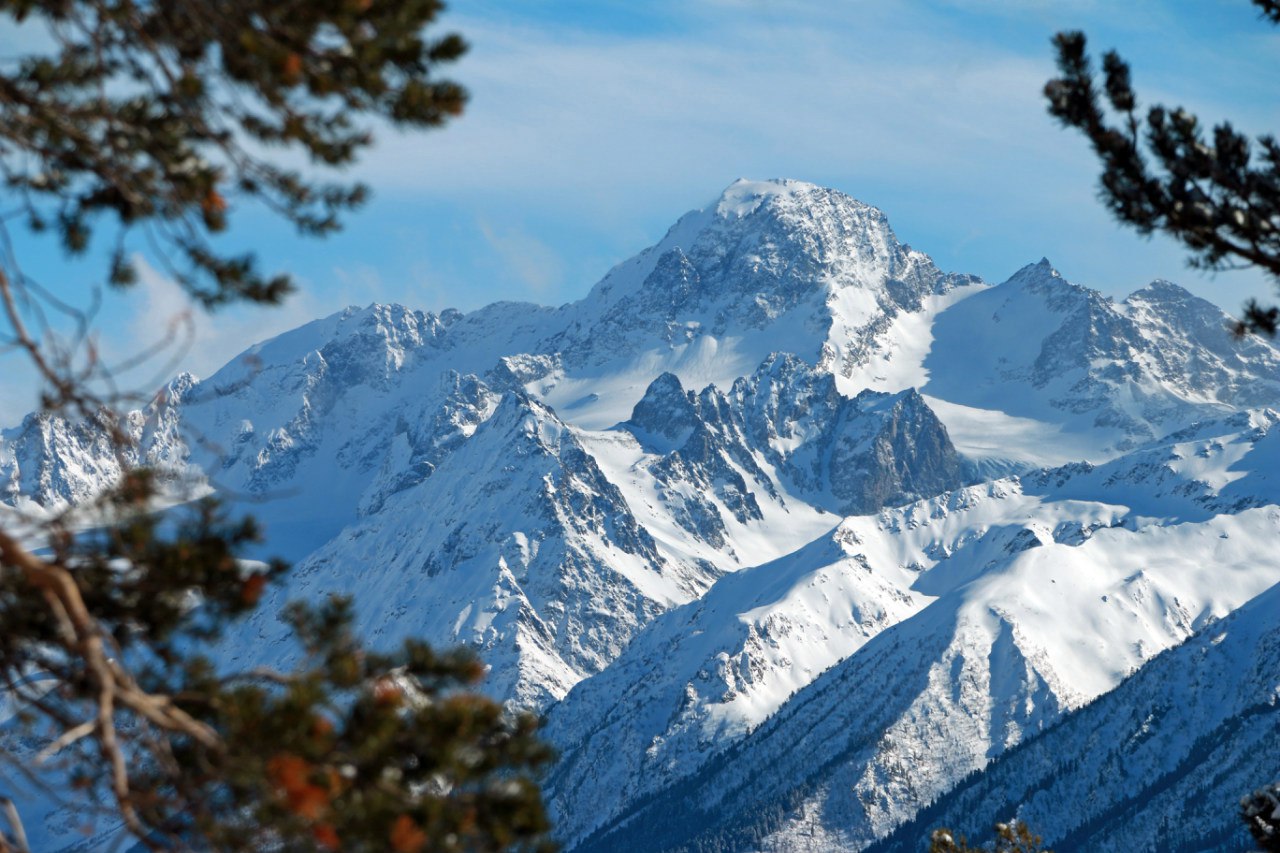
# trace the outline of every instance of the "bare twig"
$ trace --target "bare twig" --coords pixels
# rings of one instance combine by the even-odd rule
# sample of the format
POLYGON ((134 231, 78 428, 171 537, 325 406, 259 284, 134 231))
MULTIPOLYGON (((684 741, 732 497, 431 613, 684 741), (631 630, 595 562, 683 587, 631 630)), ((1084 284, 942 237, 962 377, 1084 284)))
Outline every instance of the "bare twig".
POLYGON ((42 764, 66 747, 77 741, 94 733, 97 724, 97 720, 91 720, 69 729, 47 746, 35 757, 34 764, 42 764))
POLYGON ((121 663, 107 656, 101 628, 88 610, 72 573, 64 566, 36 557, 4 532, 0 530, 0 564, 18 568, 28 582, 41 591, 59 626, 66 652, 80 660, 96 694, 98 711, 91 728, 102 756, 111 768, 111 787, 125 825, 138 836, 146 836, 133 803, 129 783, 128 758, 117 736, 116 706, 129 710, 166 732, 188 736, 210 749, 217 750, 222 745, 216 732, 175 705, 170 696, 149 693, 142 689, 121 663))
POLYGON ((29 844, 23 823, 13 801, 7 797, 2 797, 0 801, 0 806, 3 810, 13 832, 15 844, 15 850, 19 853, 30 853, 29 844))

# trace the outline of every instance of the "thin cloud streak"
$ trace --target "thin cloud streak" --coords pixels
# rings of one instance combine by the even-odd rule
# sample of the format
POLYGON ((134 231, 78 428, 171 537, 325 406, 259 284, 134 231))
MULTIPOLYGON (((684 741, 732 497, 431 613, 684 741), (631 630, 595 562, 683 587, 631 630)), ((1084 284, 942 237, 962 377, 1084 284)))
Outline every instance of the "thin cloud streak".
POLYGON ((102 347, 109 359, 127 359, 139 352, 157 348, 156 355, 138 367, 117 377, 120 386, 147 392, 151 385, 162 384, 179 368, 205 379, 251 345, 346 307, 349 291, 330 292, 319 298, 315 288, 303 287, 278 306, 244 306, 212 314, 198 307, 178 284, 152 267, 143 258, 135 258, 139 273, 136 297, 140 303, 128 328, 120 334, 106 336, 102 347))
MULTIPOLYGON (((653 181, 672 186, 712 182, 718 186, 765 163, 787 161, 793 174, 837 163, 863 163, 865 171, 922 173, 943 180, 974 163, 978 150, 989 143, 1010 111, 1042 115, 1038 92, 1046 65, 1015 57, 974 58, 957 51, 920 51, 893 61, 806 27, 736 32, 705 41, 570 37, 557 33, 494 27, 474 22, 464 25, 475 45, 476 61, 467 79, 475 94, 468 115, 446 132, 428 138, 385 135, 378 154, 360 174, 384 192, 481 193, 543 190, 566 197, 587 193, 602 203, 622 188, 653 181)), ((1055 133, 1045 120, 1031 137, 1021 133, 1011 144, 1028 153, 1055 133)))
POLYGON ((476 224, 485 241, 492 250, 500 267, 528 288, 532 296, 544 298, 555 291, 563 279, 565 265, 551 248, 541 241, 519 228, 497 229, 482 217, 476 224))

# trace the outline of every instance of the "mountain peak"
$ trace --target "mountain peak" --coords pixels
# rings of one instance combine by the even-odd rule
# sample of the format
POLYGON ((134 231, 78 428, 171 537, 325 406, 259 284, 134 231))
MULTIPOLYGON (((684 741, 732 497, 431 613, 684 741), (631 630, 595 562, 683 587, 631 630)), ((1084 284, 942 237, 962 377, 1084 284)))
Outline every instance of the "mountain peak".
POLYGON ((697 408, 691 394, 684 389, 678 377, 669 372, 664 372, 649 385, 643 397, 635 406, 627 425, 652 445, 656 439, 663 439, 659 443, 669 450, 682 443, 694 426, 698 418, 697 408))
POLYGON ((723 218, 740 218, 755 212, 768 199, 781 196, 795 196, 821 189, 815 185, 789 179, 772 179, 761 181, 739 178, 723 191, 715 206, 716 214, 723 218))
POLYGON ((1028 264, 1018 270, 1007 280, 1006 284, 1032 284, 1044 282, 1051 279, 1065 280, 1061 274, 1053 265, 1047 257, 1043 257, 1037 262, 1028 264))
POLYGON ((725 189, 714 205, 714 212, 718 218, 728 220, 740 219, 755 213, 763 206, 784 199, 802 204, 811 199, 822 196, 863 209, 874 212, 881 219, 884 215, 876 209, 846 194, 811 183, 792 179, 780 178, 757 180, 739 178, 725 189))
POLYGON ((1167 303, 1181 303, 1191 300, 1200 299, 1183 287, 1173 282, 1163 279, 1156 279, 1144 287, 1137 290, 1126 297, 1125 302, 1141 300, 1150 302, 1167 303))

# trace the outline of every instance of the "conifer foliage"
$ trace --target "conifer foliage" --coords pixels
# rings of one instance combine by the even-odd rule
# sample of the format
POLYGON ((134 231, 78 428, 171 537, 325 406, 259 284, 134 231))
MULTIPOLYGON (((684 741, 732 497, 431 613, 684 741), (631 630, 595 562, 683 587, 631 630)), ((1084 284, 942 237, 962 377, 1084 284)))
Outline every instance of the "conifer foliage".
MULTIPOLYGON (((1252 141, 1226 121, 1207 134, 1195 115, 1182 108, 1151 106, 1141 118, 1128 64, 1113 50, 1103 56, 1101 81, 1096 79, 1083 32, 1062 32, 1054 39, 1061 76, 1048 82, 1045 89, 1049 112, 1066 126, 1080 130, 1088 138, 1103 167, 1100 182, 1100 197, 1115 217, 1146 235, 1158 231, 1173 236, 1191 251, 1191 265, 1211 270, 1256 265, 1280 283, 1280 143, 1269 134, 1252 141)), ((1258 333, 1274 336, 1280 326, 1280 306, 1265 306, 1251 299, 1237 325, 1237 334, 1258 333)), ((1280 0, 1251 0, 1267 20, 1280 25, 1280 0)))
MULTIPOLYGON (((536 845, 547 827, 533 773, 547 758, 532 717, 513 715, 470 690, 484 670, 466 651, 439 654, 420 642, 408 642, 396 654, 374 654, 352 634, 349 601, 335 598, 316 608, 293 604, 284 614, 304 652, 302 664, 288 671, 261 669, 227 675, 196 649, 237 627, 238 618, 254 609, 264 586, 286 571, 281 563, 247 569, 233 554, 257 536, 252 521, 230 521, 212 500, 192 505, 171 535, 161 531, 159 518, 145 508, 153 490, 150 475, 136 470, 104 502, 106 524, 97 533, 57 537, 50 556, 6 551, 0 583, 0 664, 7 687, 22 699, 27 733, 45 736, 39 771, 61 773, 90 807, 117 812, 127 828, 154 849, 279 850, 494 850, 536 845)), ((21 849, 15 825, 0 845, 21 849)))
POLYGON ((0 74, 0 161, 8 187, 23 198, 28 225, 55 229, 68 252, 84 252, 98 222, 124 225, 112 234, 118 245, 110 280, 124 286, 134 279, 123 241, 131 229, 144 229, 173 252, 170 272, 197 297, 210 306, 236 299, 275 302, 289 290, 289 278, 259 273, 252 255, 221 255, 208 238, 224 229, 235 198, 257 198, 308 234, 323 235, 339 227, 338 215, 365 200, 363 186, 313 181, 314 171, 281 164, 271 148, 293 149, 321 168, 349 165, 371 142, 374 118, 409 127, 432 127, 461 112, 466 95, 459 85, 434 76, 437 65, 459 58, 466 46, 457 34, 427 41, 422 30, 441 12, 441 0, 319 0, 274 3, 252 0, 2 0, 0 11, 51 35, 55 50, 22 58, 13 70, 0 74))
POLYGON ((1258 790, 1241 800, 1241 816, 1258 846, 1259 850, 1268 853, 1280 853, 1280 782, 1258 790))
MULTIPOLYGON (((323 236, 366 197, 363 186, 322 180, 325 170, 351 164, 370 143, 377 124, 432 128, 462 111, 466 92, 436 72, 466 50, 458 35, 429 38, 423 32, 443 8, 439 0, 0 0, 0 15, 48 49, 0 66, 0 168, 11 213, 0 219, 0 304, 7 326, 0 344, 25 353, 43 381, 46 416, 74 417, 113 440, 126 474, 107 495, 68 514, 14 523, 14 514, 0 518, 0 687, 18 710, 0 737, 39 751, 4 772, 29 790, 52 783, 90 829, 155 850, 479 851, 546 848, 548 826, 534 775, 549 758, 530 716, 515 714, 473 691, 484 667, 465 651, 440 653, 417 641, 385 655, 366 648, 353 631, 351 602, 337 598, 316 606, 291 605, 282 616, 294 629, 300 664, 227 673, 205 652, 236 629, 288 567, 238 559, 259 534, 252 520, 234 519, 213 499, 157 514, 157 498, 174 486, 126 463, 130 438, 100 380, 111 378, 81 330, 78 350, 42 330, 43 306, 65 309, 20 268, 9 231, 49 232, 70 254, 102 255, 110 284, 127 288, 136 278, 132 257, 140 245, 203 306, 280 300, 292 286, 287 276, 262 274, 251 254, 227 253, 216 239, 241 200, 260 201, 308 235, 323 236)), ((0 852, 30 847, 20 811, 0 790, 0 852)))

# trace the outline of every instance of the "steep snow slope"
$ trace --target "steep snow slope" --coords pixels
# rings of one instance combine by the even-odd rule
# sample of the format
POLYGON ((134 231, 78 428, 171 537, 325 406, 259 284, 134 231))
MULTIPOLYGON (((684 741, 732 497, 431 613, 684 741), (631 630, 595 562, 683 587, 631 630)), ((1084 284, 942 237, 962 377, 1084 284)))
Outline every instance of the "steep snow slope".
POLYGON ((176 475, 184 469, 185 449, 176 438, 181 398, 195 382, 187 373, 172 381, 154 401, 142 410, 129 412, 116 425, 133 443, 119 446, 109 438, 112 424, 75 422, 45 413, 29 414, 20 425, 0 431, 0 503, 8 509, 37 518, 89 502, 106 485, 117 481, 126 469, 144 464, 176 475))
MULTIPOLYGON (((179 466, 188 458, 224 491, 271 499, 255 505, 290 556, 301 557, 355 518, 355 506, 385 458, 398 425, 432 418, 441 403, 435 389, 446 374, 475 375, 499 392, 520 386, 575 425, 602 429, 626 418, 653 378, 670 369, 695 389, 716 382, 724 391, 775 351, 793 352, 825 370, 866 363, 903 345, 880 334, 889 325, 980 287, 974 279, 940 273, 926 256, 899 243, 881 212, 838 192, 792 181, 739 182, 714 203, 681 219, 659 244, 613 270, 583 300, 557 309, 502 302, 465 315, 450 310, 437 315, 391 306, 350 309, 253 347, 206 381, 187 378, 165 400, 180 405, 182 428, 143 438, 147 459, 179 466), (323 487, 337 500, 308 500, 323 487)), ((22 498, 46 508, 80 501, 115 473, 110 452, 95 436, 58 420, 51 429, 35 421, 26 430, 0 436, 0 472, 6 504, 22 498)))
MULTIPOLYGON (((407 617, 378 630, 389 638, 419 631, 439 642, 472 641, 490 654, 498 694, 543 704, 607 663, 653 614, 696 596, 719 574, 790 552, 837 522, 822 511, 866 510, 958 485, 963 469, 940 424, 915 392, 843 399, 827 374, 795 357, 773 355, 779 343, 821 362, 833 336, 912 311, 970 281, 941 274, 925 256, 899 245, 882 213, 839 193, 793 182, 737 183, 713 206, 682 219, 659 246, 610 274, 585 300, 556 310, 500 303, 470 314, 426 314, 390 305, 348 310, 253 347, 207 381, 186 378, 163 402, 163 429, 144 430, 139 452, 179 469, 185 465, 226 496, 245 497, 271 533, 270 550, 301 561, 297 589, 365 590, 367 625, 388 608, 407 617), (626 416, 664 364, 686 369, 698 359, 724 387, 703 389, 696 427, 677 447, 655 448, 635 429, 639 457, 620 471, 608 460, 636 454, 620 432, 569 434, 563 422, 610 425, 626 416), (557 402, 537 416, 572 445, 571 464, 555 449, 513 462, 501 428, 484 426, 505 397, 557 402), (539 553, 532 591, 499 541, 520 537, 539 553), (587 484, 554 514, 546 479, 587 484), (565 389, 581 379, 598 391, 564 401, 565 389), (591 539, 615 532, 600 519, 614 520, 634 537, 591 539), (354 566, 379 565, 377 583, 354 566), (734 385, 767 357, 754 380, 734 385), (423 572, 440 561, 459 571, 423 572), (640 527, 633 505, 659 535, 640 527), (608 414, 621 402, 629 407, 621 418, 608 414), (580 607, 560 599, 582 595, 580 607)), ((55 420, 3 445, 11 493, 51 507, 83 499, 118 471, 100 435, 55 420)), ((870 331, 857 345, 868 352, 879 347, 870 331)))
MULTIPOLYGON (((1061 279, 1042 261, 998 287, 940 272, 925 255, 899 243, 882 212, 840 193, 796 181, 739 182, 708 207, 684 216, 658 244, 612 270, 583 300, 556 309, 502 302, 464 316, 452 310, 433 315, 390 305, 348 310, 252 348, 208 381, 183 380, 166 398, 186 428, 175 431, 175 416, 142 445, 147 459, 177 466, 188 457, 226 492, 272 498, 257 507, 291 557, 303 556, 354 518, 354 505, 389 451, 393 425, 432 418, 442 403, 433 391, 448 372, 480 377, 496 391, 520 387, 577 426, 600 430, 626 419, 653 379, 668 370, 689 387, 728 390, 774 352, 784 352, 835 377, 841 393, 851 398, 867 388, 893 393, 919 385, 963 452, 991 462, 987 470, 1109 456, 1125 447, 1217 412, 1275 401, 1280 354, 1267 342, 1231 342, 1221 310, 1166 283, 1158 283, 1117 304, 1061 279), (341 478, 337 501, 307 502, 320 485, 336 486, 341 478)), ((62 422, 52 429, 37 424, 0 438, 0 476, 6 483, 6 503, 22 498, 45 507, 81 500, 114 471, 107 450, 62 422)))
POLYGON ((984 772, 965 781, 873 851, 916 851, 931 828, 946 825, 975 839, 983 837, 993 823, 1014 816, 1034 827, 1056 851, 1236 851, 1253 848, 1237 813, 1239 798, 1277 778, 1280 738, 1280 586, 1274 586, 1219 622, 1209 625, 1184 644, 1162 654, 1119 687, 991 764, 984 772))
POLYGON ((841 527, 842 558, 833 560, 820 542, 793 557, 722 581, 701 601, 668 615, 637 636, 615 667, 577 687, 552 713, 550 730, 566 750, 551 787, 566 840, 574 841, 603 821, 606 828, 581 849, 667 849, 696 843, 702 849, 861 849, 985 762, 1115 685, 1147 660, 1280 580, 1280 570, 1269 556, 1280 519, 1272 477, 1277 416, 1262 412, 1207 425, 1096 468, 1084 464, 970 488, 875 516, 848 519, 841 527), (866 602, 862 574, 883 585, 874 605, 892 616, 872 621, 873 630, 848 617, 847 600, 866 602), (783 691, 804 686, 812 671, 788 664, 794 648, 812 662, 816 649, 833 649, 832 668, 788 700, 783 691), (818 619, 795 603, 816 596, 831 609, 818 619), (896 593, 912 603, 895 611, 886 606, 896 593), (760 599, 743 600, 739 588, 761 589, 760 599), (597 791, 593 810, 582 807, 587 790, 597 791), (633 700, 616 706, 603 702, 605 694, 633 700), (671 831, 652 830, 659 813, 671 831))
MULTIPOLYGON (((542 707, 586 674, 598 671, 622 649, 636 629, 672 603, 686 601, 708 586, 713 576, 704 566, 668 562, 658 552, 653 537, 636 523, 623 498, 568 428, 548 409, 518 392, 506 394, 494 413, 426 479, 389 497, 377 511, 343 532, 295 568, 288 594, 356 593, 360 626, 377 645, 416 635, 437 643, 467 642, 478 648, 493 671, 487 689, 529 707, 542 707)), ((274 620, 274 600, 256 614, 244 656, 277 656, 289 649, 286 631, 274 620)))
POLYGON ((1032 549, 1041 559, 1019 559, 962 595, 945 596, 907 620, 884 631, 794 697, 745 739, 710 758, 699 772, 635 803, 600 836, 573 849, 669 849, 860 850, 1004 750, 1051 724, 1065 712, 1119 682, 1128 667, 1183 639, 1197 626, 1226 613, 1279 577, 1262 542, 1280 530, 1280 517, 1272 510, 1254 510, 1208 523, 1157 529, 1141 537, 1127 531, 1100 534, 1091 539, 1118 551, 1104 561, 1098 559, 1102 546, 1085 544, 1076 561, 1057 559, 1067 546, 1032 549), (1223 534, 1242 543, 1231 558, 1223 558, 1218 541, 1223 534), (1222 565, 1230 573, 1223 589, 1206 594, 1221 578, 1222 565))
POLYGON ((670 785, 769 717, 789 696, 879 632, 919 609, 929 599, 908 589, 915 574, 898 566, 872 565, 854 544, 853 532, 844 526, 777 561, 721 579, 703 598, 662 616, 635 639, 619 659, 603 673, 584 682, 550 712, 546 736, 565 751, 547 781, 557 827, 566 840, 596 827, 641 796, 670 785))
MULTIPOLYGON (((249 349, 206 381, 185 374, 170 384, 152 405, 125 418, 137 446, 125 450, 123 463, 154 465, 172 475, 187 474, 205 482, 232 500, 243 500, 271 531, 273 551, 295 559, 304 556, 356 517, 358 499, 384 463, 399 425, 420 421, 445 405, 456 389, 440 374, 413 371, 440 342, 440 335, 456 311, 444 319, 392 305, 349 310, 309 324, 249 349), (420 387, 406 388, 409 373, 420 387)), ((0 493, 7 503, 56 510, 85 501, 120 474, 118 455, 100 430, 37 414, 0 436, 0 493)))

